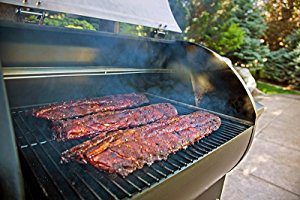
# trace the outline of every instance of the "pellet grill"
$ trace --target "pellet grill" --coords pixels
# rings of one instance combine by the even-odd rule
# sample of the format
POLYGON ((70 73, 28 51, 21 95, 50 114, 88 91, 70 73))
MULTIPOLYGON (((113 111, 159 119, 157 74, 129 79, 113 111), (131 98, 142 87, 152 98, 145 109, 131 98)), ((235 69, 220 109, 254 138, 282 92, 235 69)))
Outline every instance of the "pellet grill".
POLYGON ((203 46, 183 41, 126 36, 118 34, 14 23, 2 22, 0 26, 1 84, 1 155, 1 190, 4 197, 38 199, 44 198, 55 199, 214 199, 220 198, 226 174, 236 166, 246 154, 252 142, 257 114, 253 99, 236 71, 225 63, 219 55, 203 46), (174 105, 180 114, 186 114, 198 110, 205 110, 220 116, 222 123, 220 129, 185 149, 169 156, 167 160, 160 161, 136 171, 125 178, 73 162, 66 164, 60 164, 61 153, 81 141, 55 142, 47 121, 34 118, 31 110, 55 102, 132 92, 141 92, 146 94, 151 103, 168 102, 174 105))

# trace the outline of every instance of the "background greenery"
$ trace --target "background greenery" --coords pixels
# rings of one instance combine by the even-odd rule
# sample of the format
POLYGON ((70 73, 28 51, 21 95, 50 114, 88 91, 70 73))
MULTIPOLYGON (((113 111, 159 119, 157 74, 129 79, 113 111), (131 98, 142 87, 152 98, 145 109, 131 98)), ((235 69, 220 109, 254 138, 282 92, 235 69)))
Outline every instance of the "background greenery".
MULTIPOLYGON (((176 19, 184 34, 168 33, 165 39, 179 39, 202 44, 231 59, 235 66, 248 67, 255 78, 286 86, 289 88, 300 89, 300 1, 294 0, 169 0, 171 8, 176 19)), ((153 30, 152 28, 121 23, 108 22, 103 20, 81 17, 59 13, 49 13, 43 23, 48 25, 91 30, 112 31, 122 34, 132 34, 140 36, 152 36, 153 30)), ((37 23, 38 19, 32 16, 25 19, 29 22, 37 23)))
POLYGON ((257 84, 257 88, 266 94, 295 94, 300 95, 300 92, 295 90, 293 90, 283 87, 267 83, 258 81, 257 84))

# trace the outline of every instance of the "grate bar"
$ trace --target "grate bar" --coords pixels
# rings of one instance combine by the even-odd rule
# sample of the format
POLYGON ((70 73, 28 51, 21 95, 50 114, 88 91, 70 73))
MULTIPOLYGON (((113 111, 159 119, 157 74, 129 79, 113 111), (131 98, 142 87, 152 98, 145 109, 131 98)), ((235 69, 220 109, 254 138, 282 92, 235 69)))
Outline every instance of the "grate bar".
POLYGON ((219 144, 225 143, 227 141, 221 138, 216 135, 210 139, 218 143, 219 144))
MULTIPOLYGON (((64 179, 73 190, 77 195, 80 199, 84 199, 83 198, 72 184, 67 178, 61 171, 60 169, 52 158, 48 155, 44 149, 43 145, 38 145, 42 147, 43 148, 41 148, 46 155, 49 159, 53 165, 64 179)), ((21 120, 22 121, 24 122, 23 118, 21 118, 23 117, 19 115, 21 120)), ((60 188, 59 185, 58 188, 60 188)), ((26 124, 25 125, 26 127, 26 124)), ((35 136, 34 137, 35 139, 35 136)))
POLYGON ((125 193, 128 197, 132 197, 132 194, 130 193, 125 189, 117 183, 112 179, 111 180, 114 185, 115 185, 125 193))
MULTIPOLYGON (((36 150, 32 148, 33 147, 29 145, 29 149, 33 152, 34 156, 37 158, 39 165, 40 163, 43 169, 51 180, 53 184, 54 184, 58 191, 61 196, 61 198, 63 198, 63 194, 61 188, 60 190, 59 184, 58 186, 55 180, 54 182, 54 180, 47 168, 42 161, 42 160, 38 154, 37 154, 36 150)), ((15 117, 14 120, 14 121, 16 125, 18 128, 22 133, 24 135, 22 129, 21 129, 19 124, 16 119, 15 117)), ((24 136, 25 140, 28 142, 28 140, 26 136, 24 136)), ((48 193, 47 191, 47 195, 48 197, 48 193)), ((40 170, 39 172, 41 172, 40 170)), ((37 174, 36 176, 38 176, 37 174)), ((37 165, 38 167, 38 164, 37 165)))
POLYGON ((127 179, 124 179, 126 182, 135 188, 139 191, 143 190, 131 181, 127 179))
POLYGON ((217 147, 217 146, 214 145, 209 143, 210 142, 208 142, 204 140, 200 140, 200 143, 202 143, 206 145, 207 146, 208 146, 213 149, 217 147))
POLYGON ((181 106, 193 111, 200 110, 206 111, 219 116, 223 118, 231 121, 235 121, 246 126, 248 125, 249 127, 250 123, 251 122, 244 120, 240 119, 235 117, 220 113, 209 110, 196 106, 182 102, 175 100, 167 98, 154 94, 146 92, 143 92, 147 95, 152 98, 157 99, 163 100, 176 105, 179 106, 181 106))
POLYGON ((245 127, 241 125, 235 123, 227 122, 229 121, 224 121, 221 123, 227 127, 235 128, 236 130, 240 130, 241 131, 245 129, 245 127))
MULTIPOLYGON (((87 173, 89 176, 90 177, 98 183, 96 184, 99 184, 109 195, 115 199, 119 199, 114 193, 107 188, 107 187, 94 177, 94 175, 93 175, 87 170, 84 172, 87 173)), ((72 142, 73 145, 71 146, 74 146, 78 143, 74 144, 74 142, 72 142)), ((64 144, 63 146, 65 146, 64 144)), ((66 149, 68 149, 67 147, 66 149)))
POLYGON ((191 151, 198 156, 198 157, 203 155, 203 154, 199 152, 194 148, 192 146, 188 149, 191 151))
MULTIPOLYGON (((89 187, 88 188, 95 197, 97 197, 97 199, 102 199, 94 190, 89 187)), ((81 181, 82 182, 87 186, 88 186, 88 184, 85 180, 84 181, 82 177, 81 179, 81 177, 75 170, 74 172, 76 175, 81 181)))
POLYGON ((98 183, 108 194, 109 192, 109 195, 113 197, 115 199, 119 199, 115 194, 108 189, 105 185, 100 182, 102 181, 100 181, 93 176, 89 171, 86 171, 90 176, 93 180, 94 178, 94 181, 98 183))
POLYGON ((217 147, 221 145, 223 143, 218 142, 217 143, 213 137, 211 137, 209 141, 211 143, 217 147))
POLYGON ((177 152, 178 156, 179 156, 183 158, 189 162, 192 162, 192 159, 189 158, 185 155, 184 154, 182 151, 178 151, 180 152, 177 152))
MULTIPOLYGON (((71 170, 78 178, 85 186, 96 198, 97 199, 101 199, 88 184, 79 176, 78 175, 74 170, 71 170)), ((58 148, 55 148, 53 144, 51 142, 49 143, 52 148, 59 156, 60 158, 60 152, 56 149, 58 148)), ((37 130, 41 133, 39 134, 45 137, 46 140, 46 136, 45 136, 43 131, 37 126, 37 130)), ((64 174, 59 168, 56 164, 55 165, 58 169, 58 170, 63 176, 66 180, 68 180, 64 174)), ((77 189, 73 187, 73 184, 68 181, 68 182, 77 193, 77 189)), ((52 160, 54 164, 56 162, 49 156, 48 156, 51 160, 51 162, 52 160)), ((45 149, 43 149, 44 152, 48 155, 49 155, 45 149)), ((24 123, 24 120, 21 116, 21 118, 24 123)), ((38 139, 34 136, 36 140, 38 139)), ((28 127, 26 123, 25 126, 27 126, 28 127)), ((81 198, 83 198, 82 196, 81 198)))
POLYGON ((194 147, 205 152, 206 155, 209 151, 210 150, 206 150, 208 149, 202 146, 199 146, 199 143, 194 143, 196 144, 192 147, 194 147))
POLYGON ((226 141, 232 140, 230 139, 232 138, 225 135, 220 134, 216 135, 216 136, 221 138, 226 141))
POLYGON ((153 165, 149 166, 149 167, 159 174, 163 176, 164 178, 168 176, 167 175, 154 167, 154 165, 153 165))
POLYGON ((166 160, 166 162, 178 169, 180 169, 180 165, 179 167, 178 165, 173 163, 168 160, 166 160))
MULTIPOLYGON (((46 148, 42 148, 45 153, 54 164, 54 165, 58 170, 64 179, 67 180, 68 184, 71 185, 72 189, 76 191, 82 200, 83 199, 84 199, 78 191, 65 175, 61 170, 60 168, 53 159, 50 155, 50 153, 46 153, 48 152, 44 149, 46 148)), ((79 178, 79 179, 88 190, 93 191, 86 183, 86 182, 81 179, 81 177, 75 176, 79 178)), ((52 148, 58 155, 60 158, 60 152, 55 148, 51 142, 49 143, 52 148)), ((43 130, 42 132, 38 126, 37 125, 37 129, 40 133, 40 135, 44 136, 46 139, 46 135, 45 137, 43 130)), ((24 123, 24 120, 21 116, 21 118, 24 123)), ((74 173, 76 173, 73 170, 71 171, 74 173)), ((37 139, 34 134, 35 139, 37 140, 37 139)), ((27 126, 28 127, 26 123, 25 126, 27 126)), ((96 197, 98 196, 97 194, 96 197)))
MULTIPOLYGON (((97 198, 98 200, 99 198, 98 194, 95 193, 93 189, 90 188, 88 184, 79 177, 80 181, 83 182, 83 183, 88 190, 90 190, 97 198)), ((42 132, 38 126, 36 126, 38 131, 41 133, 41 136, 42 134, 45 138, 46 139, 45 133, 43 131, 42 132)), ((51 142, 49 144, 51 145, 54 150, 55 150, 58 154, 60 158, 60 152, 55 148, 51 142)), ((70 185, 72 185, 72 188, 77 192, 77 191, 73 186, 74 185, 69 182, 70 185)), ((76 173, 73 169, 72 172, 76 174, 76 173)), ((64 173, 59 170, 62 175, 64 173)), ((24 120, 25 119, 21 118, 23 121, 24 123, 24 120)), ((27 129, 28 127, 26 123, 25 126, 27 126, 27 129)), ((64 146, 64 144, 61 145, 64 146)))
POLYGON ((232 132, 229 130, 223 129, 223 133, 226 133, 226 137, 227 135, 230 139, 234 137, 236 136, 230 133, 232 132))
POLYGON ((186 152, 185 150, 186 154, 187 154, 194 159, 197 159, 198 157, 194 155, 193 154, 193 153, 188 152, 191 150, 187 149, 186 148, 186 152))
POLYGON ((172 173, 175 171, 173 170, 159 162, 157 162, 158 165, 163 168, 172 173))
POLYGON ((199 152, 201 155, 204 155, 208 153, 203 149, 200 148, 195 145, 197 144, 195 144, 192 146, 190 147, 196 150, 195 151, 199 152))
POLYGON ((132 175, 138 179, 146 185, 149 186, 152 185, 141 177, 136 175, 133 173, 132 175))
MULTIPOLYGON (((173 155, 173 159, 178 162, 182 164, 184 166, 188 165, 187 164, 187 163, 181 160, 177 159, 174 158, 175 156, 174 157, 173 155)), ((178 154, 177 156, 179 156, 178 154)))
POLYGON ((142 169, 146 174, 157 182, 159 181, 159 179, 153 175, 148 172, 147 172, 143 169, 142 169))

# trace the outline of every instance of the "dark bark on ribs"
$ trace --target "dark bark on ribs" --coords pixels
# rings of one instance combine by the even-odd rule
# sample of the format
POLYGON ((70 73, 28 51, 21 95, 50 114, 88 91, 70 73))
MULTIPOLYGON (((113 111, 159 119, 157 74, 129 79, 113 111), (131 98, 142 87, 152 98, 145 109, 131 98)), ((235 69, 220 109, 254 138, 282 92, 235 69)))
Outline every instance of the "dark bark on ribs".
POLYGON ((80 116, 83 116, 94 113, 110 111, 119 110, 138 106, 149 102, 146 96, 142 94, 130 93, 132 94, 125 94, 106 96, 98 98, 89 99, 73 101, 47 106, 33 112, 34 117, 42 118, 50 120, 56 120, 72 118, 80 116))
POLYGON ((56 139, 58 140, 77 139, 83 137, 95 135, 100 135, 100 137, 105 137, 107 132, 113 131, 130 127, 135 127, 151 123, 158 120, 169 117, 176 116, 177 112, 175 107, 168 103, 160 103, 128 110, 118 111, 106 113, 98 113, 81 118, 77 119, 71 119, 64 121, 55 122, 53 129, 56 133, 56 139))
POLYGON ((220 118, 207 112, 198 111, 191 114, 182 116, 176 116, 147 125, 127 130, 120 130, 112 133, 105 138, 100 138, 96 137, 72 148, 62 154, 62 158, 66 161, 71 158, 82 162, 89 163, 98 168, 113 173, 118 173, 123 176, 126 176, 135 170, 141 168, 146 164, 150 165, 157 160, 166 159, 168 155, 180 150, 208 135, 219 128, 221 124, 220 118))

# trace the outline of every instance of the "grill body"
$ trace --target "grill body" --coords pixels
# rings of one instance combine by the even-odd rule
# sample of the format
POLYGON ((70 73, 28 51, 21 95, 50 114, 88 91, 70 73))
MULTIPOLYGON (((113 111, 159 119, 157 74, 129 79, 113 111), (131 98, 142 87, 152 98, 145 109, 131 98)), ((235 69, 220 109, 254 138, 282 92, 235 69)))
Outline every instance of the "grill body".
POLYGON ((206 48, 195 44, 179 41, 158 40, 84 31, 16 24, 15 25, 2 23, 0 27, 0 52, 4 77, 16 139, 26 185, 32 193, 27 198, 38 198, 45 197, 59 199, 122 199, 126 198, 147 199, 187 199, 197 198, 223 177, 242 159, 250 145, 255 125, 256 113, 251 96, 233 69, 227 66, 218 55, 206 48), (81 141, 59 143, 53 140, 47 121, 33 118, 31 114, 32 109, 46 104, 76 99, 131 92, 144 92, 152 103, 171 102, 181 115, 198 110, 207 110, 220 116, 223 124, 218 131, 183 150, 170 156, 166 161, 161 161, 137 171, 125 178, 97 170, 90 166, 86 166, 76 163, 60 164, 60 153, 81 141))

